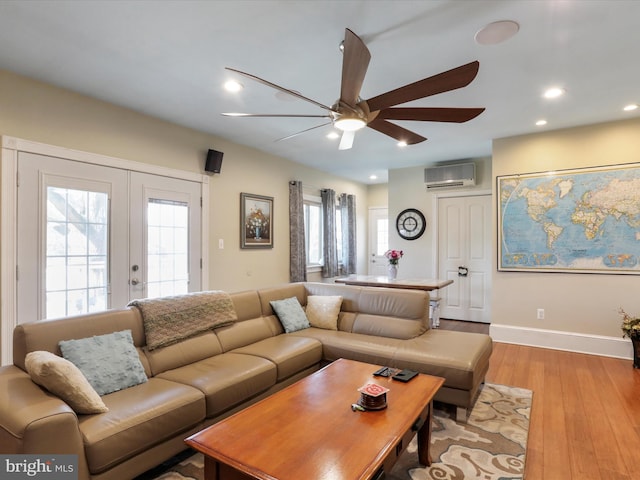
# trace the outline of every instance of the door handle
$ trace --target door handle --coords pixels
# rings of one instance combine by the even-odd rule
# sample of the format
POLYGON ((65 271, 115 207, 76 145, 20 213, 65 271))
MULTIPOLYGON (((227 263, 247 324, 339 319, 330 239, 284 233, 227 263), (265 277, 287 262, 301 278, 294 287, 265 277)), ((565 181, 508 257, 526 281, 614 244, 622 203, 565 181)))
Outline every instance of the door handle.
POLYGON ((138 279, 136 278, 132 278, 131 280, 131 284, 134 285, 134 286, 139 284, 140 283, 138 279))
POLYGON ((461 277, 467 277, 468 273, 468 268, 464 266, 459 266, 458 269, 458 276, 461 277))

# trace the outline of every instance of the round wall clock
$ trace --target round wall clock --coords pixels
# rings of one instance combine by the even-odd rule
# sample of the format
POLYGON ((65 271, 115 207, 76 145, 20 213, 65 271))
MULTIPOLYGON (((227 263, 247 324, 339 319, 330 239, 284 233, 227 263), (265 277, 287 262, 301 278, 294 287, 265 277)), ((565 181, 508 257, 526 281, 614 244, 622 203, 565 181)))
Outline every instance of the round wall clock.
POLYGON ((398 233, 403 239, 414 240, 420 237, 424 232, 426 228, 426 221, 424 215, 419 210, 412 208, 408 208, 399 213, 396 220, 396 228, 398 233))

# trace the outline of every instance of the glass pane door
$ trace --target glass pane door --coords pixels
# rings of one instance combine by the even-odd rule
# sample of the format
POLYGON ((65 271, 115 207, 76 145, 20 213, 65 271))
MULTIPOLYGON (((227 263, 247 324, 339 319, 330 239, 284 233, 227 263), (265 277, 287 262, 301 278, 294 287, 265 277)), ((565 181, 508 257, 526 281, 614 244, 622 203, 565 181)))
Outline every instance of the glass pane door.
POLYGON ((200 290, 201 229, 200 212, 201 183, 140 173, 131 172, 131 203, 130 207, 131 231, 130 299, 146 298, 181 294, 200 290))
POLYGON ((189 203, 153 198, 149 198, 147 209, 147 297, 156 297, 183 294, 189 292, 189 203))
POLYGON ((45 266, 45 295, 44 318, 54 318, 108 309, 109 268, 108 255, 109 221, 109 192, 84 190, 49 185, 46 189, 45 266))
POLYGON ((17 280, 17 323, 75 315, 125 306, 128 301, 127 273, 129 260, 128 243, 128 171, 48 156, 20 152, 18 159, 18 175, 20 180, 18 190, 17 253, 18 265, 17 280))

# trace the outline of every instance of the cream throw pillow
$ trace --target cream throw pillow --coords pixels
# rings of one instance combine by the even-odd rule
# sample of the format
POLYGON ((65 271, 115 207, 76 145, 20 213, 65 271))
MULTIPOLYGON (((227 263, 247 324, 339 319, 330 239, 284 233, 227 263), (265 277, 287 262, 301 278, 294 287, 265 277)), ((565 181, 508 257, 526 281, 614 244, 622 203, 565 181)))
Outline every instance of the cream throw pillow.
POLYGON ((333 330, 337 330, 338 317, 340 310, 343 298, 342 296, 333 296, 316 295, 307 297, 306 315, 312 327, 333 330))
POLYGON ((79 369, 71 362, 48 351, 35 351, 29 353, 25 358, 26 369, 32 380, 63 400, 78 414, 107 413, 108 409, 100 397, 79 369))

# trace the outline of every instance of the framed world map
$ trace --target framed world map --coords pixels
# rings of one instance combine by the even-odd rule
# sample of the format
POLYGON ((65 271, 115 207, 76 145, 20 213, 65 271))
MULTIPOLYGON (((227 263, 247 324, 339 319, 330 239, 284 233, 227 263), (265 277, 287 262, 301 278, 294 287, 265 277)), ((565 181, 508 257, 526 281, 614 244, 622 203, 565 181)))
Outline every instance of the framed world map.
POLYGON ((498 271, 525 271, 624 274, 640 274, 640 163, 578 169, 497 177, 498 211, 498 271))

